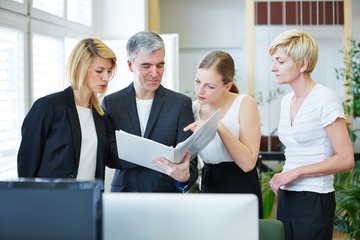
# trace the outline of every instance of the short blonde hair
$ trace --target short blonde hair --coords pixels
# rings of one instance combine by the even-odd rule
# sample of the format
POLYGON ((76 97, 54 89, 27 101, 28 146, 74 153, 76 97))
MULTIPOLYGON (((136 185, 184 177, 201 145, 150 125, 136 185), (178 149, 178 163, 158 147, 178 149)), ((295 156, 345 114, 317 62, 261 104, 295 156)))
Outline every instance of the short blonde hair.
MULTIPOLYGON (((67 63, 65 73, 65 77, 73 89, 79 90, 81 99, 83 95, 83 81, 86 76, 88 68, 93 62, 95 57, 99 56, 107 59, 111 59, 113 64, 112 71, 110 78, 111 80, 114 76, 116 71, 116 57, 114 52, 106 45, 98 39, 94 38, 88 38, 82 40, 75 46, 70 55, 67 63)), ((94 107, 100 115, 104 115, 104 112, 100 104, 100 99, 102 99, 106 92, 106 88, 103 93, 99 94, 93 93, 90 100, 90 107, 94 107)))
POLYGON ((277 48, 281 48, 286 54, 292 58, 296 65, 296 66, 300 66, 300 65, 304 60, 308 60, 308 66, 304 73, 311 73, 314 69, 316 65, 318 57, 318 46, 315 40, 308 34, 302 31, 297 30, 293 29, 284 32, 277 36, 271 43, 268 52, 272 56, 277 48))

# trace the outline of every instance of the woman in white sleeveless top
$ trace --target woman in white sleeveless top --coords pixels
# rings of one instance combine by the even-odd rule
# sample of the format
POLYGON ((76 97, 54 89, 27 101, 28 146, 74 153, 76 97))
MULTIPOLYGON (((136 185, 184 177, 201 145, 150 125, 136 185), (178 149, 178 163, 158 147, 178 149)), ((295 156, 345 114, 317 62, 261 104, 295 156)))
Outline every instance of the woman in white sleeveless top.
POLYGON ((200 63, 195 82, 195 87, 197 99, 193 104, 193 111, 196 122, 183 129, 186 131, 190 129, 194 131, 216 111, 221 108, 220 118, 215 139, 211 142, 198 154, 205 163, 202 170, 201 193, 253 193, 257 195, 259 200, 259 216, 262 217, 262 201, 259 181, 256 166, 261 136, 260 118, 256 102, 252 97, 243 94, 239 94, 238 90, 233 81, 235 71, 234 62, 231 56, 227 53, 220 51, 213 51, 206 55, 200 63))
POLYGON ((277 218, 283 222, 285 227, 285 239, 328 240, 332 239, 335 204, 335 200, 333 184, 333 174, 350 169, 354 166, 354 158, 352 145, 347 131, 344 113, 340 102, 334 91, 313 81, 310 76, 317 62, 318 50, 317 44, 311 36, 301 31, 295 30, 289 30, 279 35, 270 45, 269 53, 274 60, 270 71, 274 72, 278 84, 289 84, 293 91, 282 98, 280 120, 278 130, 279 138, 286 148, 285 153, 286 160, 282 173, 275 174, 270 183, 272 190, 279 196, 277 218))

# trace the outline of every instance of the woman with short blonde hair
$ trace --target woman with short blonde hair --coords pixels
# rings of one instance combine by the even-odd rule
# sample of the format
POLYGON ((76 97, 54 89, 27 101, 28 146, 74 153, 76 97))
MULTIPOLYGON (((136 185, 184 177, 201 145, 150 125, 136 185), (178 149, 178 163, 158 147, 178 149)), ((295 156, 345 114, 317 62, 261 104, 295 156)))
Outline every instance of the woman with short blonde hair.
POLYGON ((285 147, 285 164, 282 172, 274 175, 270 182, 270 186, 275 194, 279 196, 278 203, 277 218, 284 223, 285 235, 286 240, 298 239, 317 240, 332 240, 335 205, 335 199, 333 183, 333 174, 350 169, 354 166, 354 158, 352 145, 347 131, 344 112, 341 103, 333 90, 312 80, 310 75, 316 65, 318 53, 318 45, 310 35, 298 30, 290 30, 281 34, 272 41, 269 48, 269 53, 274 61, 270 69, 275 75, 278 84, 289 84, 293 91, 283 97, 281 104, 281 110, 278 131, 279 138, 285 147))

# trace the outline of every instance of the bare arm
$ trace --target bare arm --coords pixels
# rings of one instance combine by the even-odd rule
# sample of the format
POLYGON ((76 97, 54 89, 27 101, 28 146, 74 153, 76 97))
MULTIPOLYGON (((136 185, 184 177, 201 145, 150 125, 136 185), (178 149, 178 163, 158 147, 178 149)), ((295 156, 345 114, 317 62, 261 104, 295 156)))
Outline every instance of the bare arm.
POLYGON ((321 162, 314 164, 307 165, 293 169, 289 171, 277 174, 274 175, 270 182, 270 186, 277 196, 278 193, 278 189, 282 186, 290 183, 300 178, 324 176, 337 173, 343 171, 348 170, 354 167, 354 156, 352 144, 347 131, 346 124, 344 119, 338 118, 331 124, 326 127, 325 126, 325 130, 334 150, 334 155, 331 157, 321 162))
POLYGON ((238 166, 245 172, 251 171, 255 167, 257 160, 259 151, 261 135, 261 131, 260 118, 258 108, 256 103, 254 99, 250 96, 246 96, 242 101, 239 113, 240 132, 239 139, 236 138, 224 124, 220 121, 218 125, 218 133, 224 145, 229 153, 231 157, 238 166))

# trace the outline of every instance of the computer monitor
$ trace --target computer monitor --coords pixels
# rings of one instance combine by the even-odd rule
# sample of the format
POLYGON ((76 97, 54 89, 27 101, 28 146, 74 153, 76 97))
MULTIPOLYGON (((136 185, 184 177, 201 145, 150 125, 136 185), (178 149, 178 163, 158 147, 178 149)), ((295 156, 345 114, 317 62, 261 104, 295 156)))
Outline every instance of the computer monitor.
POLYGON ((21 179, 18 181, 4 181, 0 182, 0 239, 5 239, 9 240, 18 239, 59 239, 63 240, 76 239, 85 239, 90 240, 101 239, 102 235, 101 192, 103 188, 103 181, 83 182, 77 182, 72 180, 56 179, 21 179))
POLYGON ((140 240, 146 239, 147 240, 197 240, 201 239, 214 240, 232 240, 236 239, 257 240, 259 236, 258 229, 258 200, 256 196, 251 194, 195 194, 189 193, 185 194, 169 193, 103 193, 103 240, 110 240, 116 239, 129 240, 135 239, 140 240))

